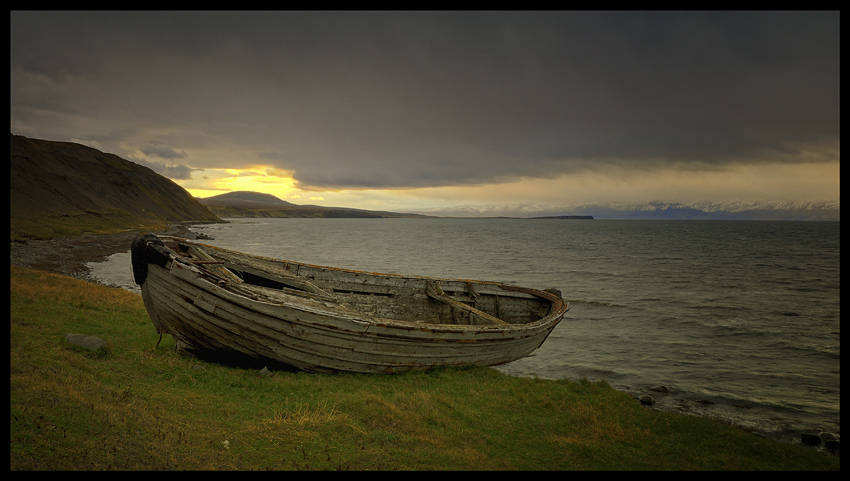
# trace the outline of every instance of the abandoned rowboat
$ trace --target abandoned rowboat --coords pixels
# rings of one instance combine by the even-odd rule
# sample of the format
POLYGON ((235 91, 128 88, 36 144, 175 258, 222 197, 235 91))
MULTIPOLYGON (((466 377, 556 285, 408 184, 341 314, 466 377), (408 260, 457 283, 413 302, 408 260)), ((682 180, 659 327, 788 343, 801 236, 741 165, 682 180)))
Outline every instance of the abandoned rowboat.
POLYGON ((157 333, 172 335, 177 351, 213 362, 259 367, 296 368, 304 371, 382 373, 429 369, 441 366, 500 365, 525 357, 538 348, 562 319, 569 306, 557 291, 545 291, 491 282, 371 273, 258 257, 178 238, 148 234, 136 236, 131 247, 134 281, 141 286, 144 303, 157 333))

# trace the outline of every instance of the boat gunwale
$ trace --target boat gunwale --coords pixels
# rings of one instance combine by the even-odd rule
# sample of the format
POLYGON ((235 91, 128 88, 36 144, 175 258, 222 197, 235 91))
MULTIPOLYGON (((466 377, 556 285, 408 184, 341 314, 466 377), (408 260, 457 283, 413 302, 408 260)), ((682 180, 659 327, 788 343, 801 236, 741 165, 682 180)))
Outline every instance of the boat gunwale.
MULTIPOLYGON (((342 314, 328 307, 309 306, 299 300, 272 302, 248 296, 224 286, 217 285, 205 278, 202 272, 193 265, 179 261, 179 268, 192 271, 192 280, 206 285, 197 285, 188 278, 179 277, 181 281, 193 284, 196 288, 229 302, 261 312, 267 310, 255 304, 266 306, 268 310, 286 308, 324 316, 365 326, 372 326, 403 330, 406 334, 413 330, 434 333, 490 332, 502 334, 509 333, 518 336, 525 332, 549 329, 548 324, 559 323, 564 314, 558 311, 526 324, 492 325, 473 325, 407 321, 373 316, 355 312, 342 314)), ((169 261, 166 268, 172 276, 173 261, 169 261)), ((266 315, 273 315, 270 311, 266 315)))
MULTIPOLYGON (((352 331, 345 332, 323 329, 326 326, 282 320, 267 313, 257 312, 252 313, 251 309, 236 304, 222 305, 216 304, 214 309, 221 309, 230 313, 225 319, 196 304, 191 305, 195 307, 183 306, 172 306, 166 308, 176 311, 198 309, 197 316, 212 319, 201 323, 196 322, 189 317, 181 323, 197 324, 196 331, 205 333, 206 329, 199 330, 200 326, 212 325, 215 330, 223 330, 235 335, 245 336, 233 330, 233 326, 239 330, 246 329, 253 334, 245 339, 273 339, 261 331, 273 330, 284 336, 298 342, 293 344, 285 343, 289 349, 307 356, 317 356, 340 360, 335 357, 330 357, 320 349, 309 348, 313 343, 302 337, 306 332, 297 332, 307 328, 311 336, 317 336, 323 339, 338 339, 337 343, 321 342, 326 347, 335 346, 345 352, 356 352, 368 358, 379 358, 388 354, 386 349, 367 348, 371 346, 383 345, 387 342, 401 350, 409 349, 413 346, 422 346, 426 343, 436 349, 448 349, 451 344, 456 343, 465 344, 476 352, 456 353, 434 351, 417 353, 406 352, 405 356, 414 359, 419 358, 423 359, 445 357, 457 360, 467 358, 473 360, 480 359, 482 355, 481 350, 489 351, 488 345, 494 343, 501 344, 505 341, 522 342, 539 345, 544 340, 539 338, 542 333, 522 338, 505 339, 491 338, 455 339, 436 339, 432 337, 418 338, 405 337, 389 338, 379 336, 381 342, 375 344, 373 336, 362 336, 371 333, 352 331), (224 320, 237 317, 247 321, 252 314, 269 320, 259 323, 255 317, 247 324, 224 320), (277 322, 291 326, 281 331, 277 322), (247 316, 239 313, 240 310, 246 311, 247 316)), ((172 279, 171 283, 188 284, 180 290, 201 290, 201 288, 169 275, 167 269, 156 269, 153 275, 172 279)), ((147 288, 166 293, 173 293, 178 296, 182 297, 180 293, 168 289, 168 282, 162 282, 166 285, 152 284, 147 288)), ((244 346, 254 351, 250 342, 244 346)), ((351 359, 347 362, 364 362, 351 359)), ((186 336, 180 333, 181 338, 186 336)))
MULTIPOLYGON (((408 321, 367 315, 360 313, 345 314, 346 319, 358 323, 395 327, 408 331, 412 328, 423 331, 444 332, 490 331, 503 333, 545 329, 553 329, 547 325, 559 323, 570 307, 563 298, 542 290, 506 284, 500 282, 385 273, 381 273, 318 265, 249 254, 173 236, 159 236, 162 241, 166 239, 229 253, 241 257, 255 258, 278 264, 304 266, 313 269, 327 270, 378 277, 423 281, 436 280, 444 282, 456 282, 497 287, 501 290, 519 294, 516 298, 526 296, 543 299, 551 303, 550 313, 532 322, 518 324, 505 322, 508 325, 474 325, 408 321)), ((276 307, 282 307, 314 311, 306 308, 304 304, 294 301, 269 302, 214 284, 205 278, 205 274, 193 264, 172 253, 170 263, 175 260, 192 271, 198 279, 218 289, 223 289, 229 294, 250 301, 276 307)), ((339 313, 332 310, 318 308, 318 313, 339 319, 339 313)))

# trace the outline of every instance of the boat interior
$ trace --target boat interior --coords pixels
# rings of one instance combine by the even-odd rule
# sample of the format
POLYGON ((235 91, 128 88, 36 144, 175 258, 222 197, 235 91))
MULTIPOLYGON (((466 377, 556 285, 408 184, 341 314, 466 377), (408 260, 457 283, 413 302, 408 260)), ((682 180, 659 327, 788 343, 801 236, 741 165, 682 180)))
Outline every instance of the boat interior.
POLYGON ((175 238, 161 237, 164 242, 182 262, 192 265, 209 281, 236 293, 266 302, 299 302, 349 311, 357 314, 386 320, 420 323, 508 327, 535 322, 565 307, 564 301, 556 294, 490 282, 379 274, 299 263, 255 256, 175 238))

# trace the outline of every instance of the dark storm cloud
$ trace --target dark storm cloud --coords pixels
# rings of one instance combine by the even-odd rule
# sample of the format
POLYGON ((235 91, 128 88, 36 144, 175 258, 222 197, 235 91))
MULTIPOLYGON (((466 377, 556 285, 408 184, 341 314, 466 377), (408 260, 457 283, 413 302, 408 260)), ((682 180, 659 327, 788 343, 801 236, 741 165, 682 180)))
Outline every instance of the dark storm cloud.
POLYGON ((154 171, 164 176, 174 180, 186 180, 190 179, 193 171, 196 170, 184 165, 172 165, 161 161, 135 158, 131 158, 129 159, 154 171))
MULTIPOLYGON (((106 146, 116 127, 141 134, 114 142, 115 150, 167 144, 174 154, 203 148, 234 152, 233 163, 267 162, 293 172, 303 187, 406 187, 481 183, 524 176, 543 177, 604 164, 641 165, 814 160, 837 160, 839 145, 839 16, 837 12, 603 12, 416 12, 114 13, 12 12, 12 131, 44 138, 90 138, 106 146)), ((181 160, 195 167, 214 167, 213 160, 189 157, 181 160)), ((147 151, 166 158, 168 151, 147 151)))
POLYGON ((178 152, 171 147, 166 145, 156 144, 147 144, 140 148, 141 152, 149 156, 154 156, 166 159, 178 159, 188 157, 185 151, 178 152))

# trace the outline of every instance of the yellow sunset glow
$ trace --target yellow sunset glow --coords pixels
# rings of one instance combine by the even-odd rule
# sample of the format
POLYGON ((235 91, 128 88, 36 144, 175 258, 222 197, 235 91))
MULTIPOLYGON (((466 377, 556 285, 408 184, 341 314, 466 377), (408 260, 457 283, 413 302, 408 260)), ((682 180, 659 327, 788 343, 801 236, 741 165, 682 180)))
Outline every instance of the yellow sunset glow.
POLYGON ((298 183, 292 176, 291 172, 265 165, 257 165, 242 169, 205 169, 194 174, 191 179, 183 179, 174 181, 195 197, 200 198, 213 196, 235 191, 251 191, 271 194, 283 200, 300 198, 298 189, 294 186, 298 183))
POLYGON ((737 166, 693 172, 663 169, 649 173, 637 170, 614 172, 581 172, 544 179, 521 178, 508 183, 467 186, 451 186, 409 189, 367 189, 311 191, 301 190, 291 172, 264 165, 257 165, 242 169, 206 169, 194 172, 191 179, 174 180, 197 198, 209 197, 235 191, 251 191, 269 194, 293 203, 407 212, 447 207, 451 205, 498 204, 509 198, 515 203, 558 205, 577 204, 581 202, 647 202, 667 199, 677 202, 696 202, 713 196, 717 201, 781 201, 794 200, 786 193, 794 192, 816 201, 831 200, 838 192, 839 166, 837 162, 818 164, 768 164, 737 166), (794 179, 790 186, 788 179, 794 179))

